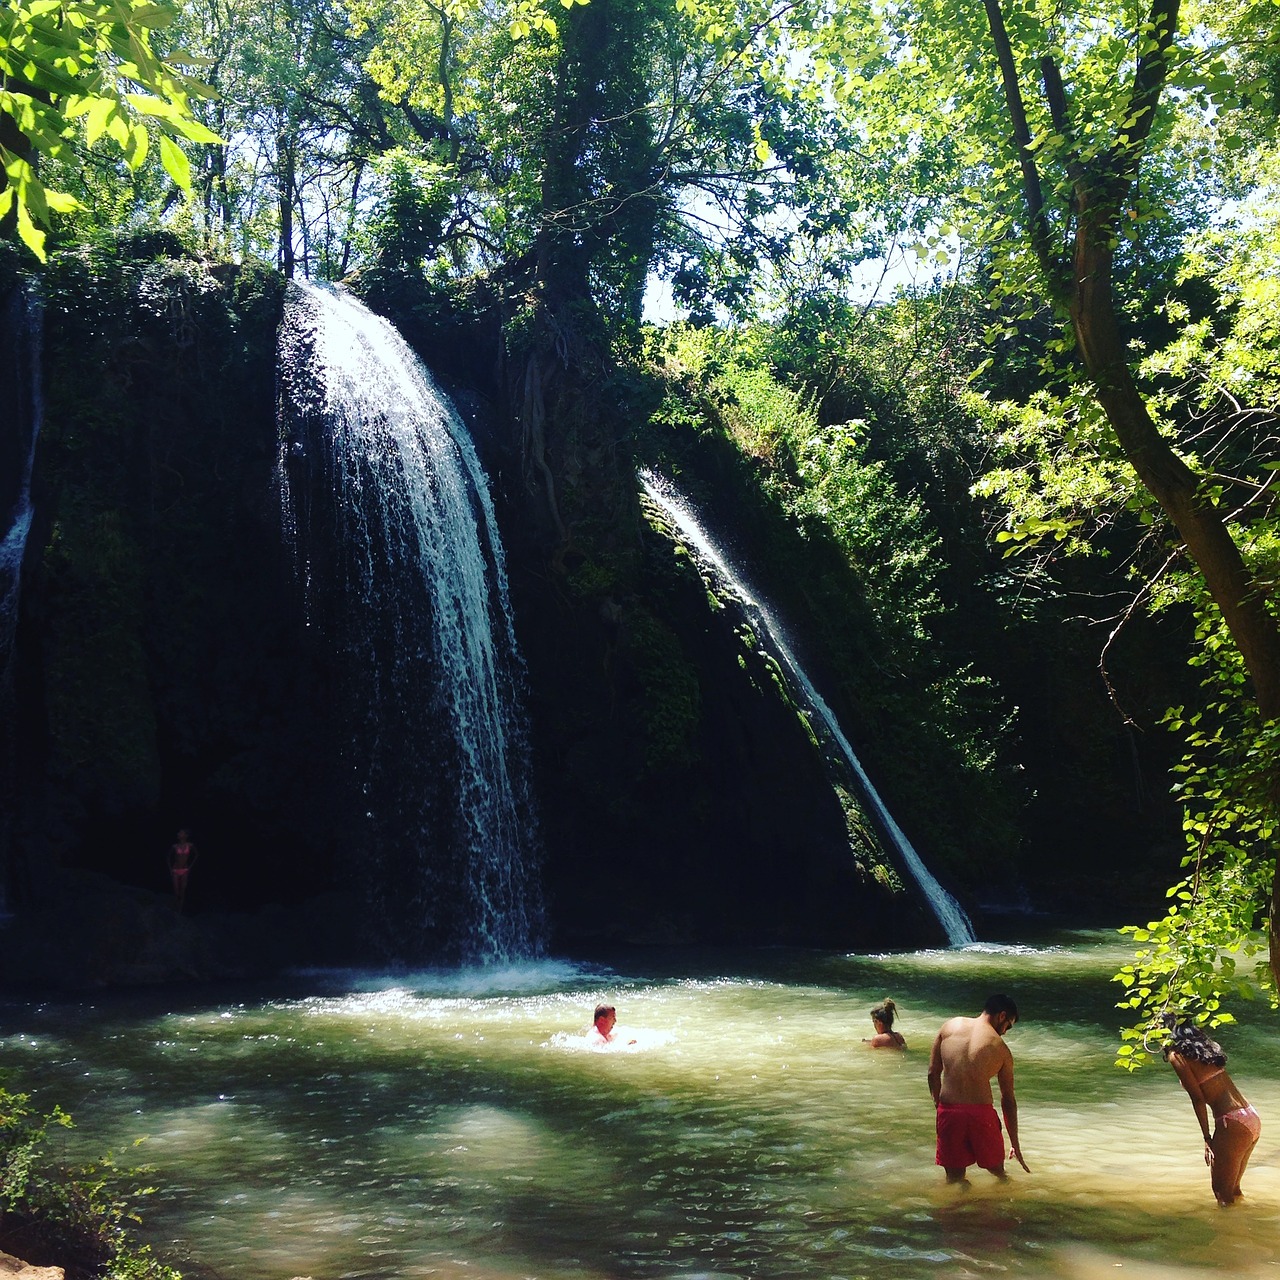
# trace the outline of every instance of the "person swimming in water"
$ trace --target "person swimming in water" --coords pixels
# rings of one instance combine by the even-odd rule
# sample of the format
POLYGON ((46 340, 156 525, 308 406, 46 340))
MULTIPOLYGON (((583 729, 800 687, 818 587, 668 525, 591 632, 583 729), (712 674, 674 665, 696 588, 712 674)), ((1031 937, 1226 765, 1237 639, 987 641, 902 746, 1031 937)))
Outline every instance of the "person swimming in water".
POLYGON ((870 1015, 875 1032, 872 1037, 864 1038, 863 1042, 873 1048, 884 1048, 904 1050, 906 1046, 904 1037, 892 1029, 898 1008, 892 999, 886 998, 882 1003, 871 1010, 870 1015))
POLYGON ((176 908, 179 913, 183 911, 190 872, 198 856, 196 846, 191 841, 189 833, 186 829, 179 829, 175 842, 170 848, 168 862, 176 908))
MULTIPOLYGON (((586 1034, 588 1044, 593 1047, 600 1048, 622 1043, 616 1036, 615 1029, 617 1022, 616 1010, 614 1006, 601 1003, 595 1009, 593 1025, 586 1034)), ((634 1038, 625 1043, 632 1045, 638 1043, 634 1038)))
POLYGON ((1163 1057, 1174 1069, 1191 1102, 1204 1139, 1204 1159, 1211 1172, 1211 1187, 1219 1204, 1226 1207, 1242 1196, 1240 1183, 1261 1131, 1260 1118, 1225 1070, 1227 1056, 1221 1046, 1196 1025, 1167 1014, 1157 1020, 1170 1036, 1163 1048, 1163 1057), (1208 1115, 1211 1111, 1215 1122, 1212 1135, 1209 1130, 1208 1115))

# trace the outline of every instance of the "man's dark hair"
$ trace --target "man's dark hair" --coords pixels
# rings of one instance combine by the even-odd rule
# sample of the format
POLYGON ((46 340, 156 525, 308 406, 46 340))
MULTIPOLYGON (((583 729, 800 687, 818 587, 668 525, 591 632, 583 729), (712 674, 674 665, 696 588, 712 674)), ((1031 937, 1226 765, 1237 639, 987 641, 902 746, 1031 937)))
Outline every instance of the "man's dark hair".
POLYGON ((983 1012, 988 1015, 993 1016, 1000 1014, 1007 1014, 1016 1022, 1019 1017, 1017 1006, 1013 999, 1003 994, 992 994, 987 999, 983 1007, 983 1012))
POLYGON ((603 1017, 615 1013, 615 1006, 604 1004, 600 1004, 596 1006, 594 1017, 594 1021, 598 1021, 603 1017))

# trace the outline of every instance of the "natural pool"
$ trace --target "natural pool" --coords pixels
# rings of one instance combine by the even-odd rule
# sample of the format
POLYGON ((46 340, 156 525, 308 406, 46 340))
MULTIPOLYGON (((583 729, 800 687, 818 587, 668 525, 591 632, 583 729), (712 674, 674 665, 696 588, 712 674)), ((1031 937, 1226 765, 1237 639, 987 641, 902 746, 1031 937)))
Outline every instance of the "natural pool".
POLYGON ((1224 1038, 1234 1077, 1263 1116, 1264 1130, 1235 1209, 1215 1206, 1190 1105, 1167 1066, 1129 1077, 1113 1068, 1116 988, 1107 979, 1127 954, 1113 933, 1077 933, 1038 944, 862 957, 790 950, 696 955, 649 951, 595 966, 553 962, 460 974, 310 974, 256 989, 111 995, 78 1003, 0 1003, 0 1065, 8 1084, 72 1111, 78 1125, 67 1137, 82 1156, 106 1151, 153 1166, 160 1191, 146 1203, 144 1238, 188 1275, 260 1280, 420 1277, 570 1280, 641 1278, 1031 1277, 1280 1276, 1280 1018, 1261 1008, 1224 1038), (1033 1171, 1001 1184, 975 1169, 971 1190, 948 1188, 933 1161, 932 1111, 925 1082, 928 1045, 944 1016, 975 1012, 992 989, 1013 994, 1024 1016, 1012 1033, 1024 1153, 1033 1171), (580 1040, 597 999, 612 1001, 635 1048, 591 1053, 580 1040), (865 1050, 869 1008, 887 994, 898 1001, 906 1054, 865 1050))

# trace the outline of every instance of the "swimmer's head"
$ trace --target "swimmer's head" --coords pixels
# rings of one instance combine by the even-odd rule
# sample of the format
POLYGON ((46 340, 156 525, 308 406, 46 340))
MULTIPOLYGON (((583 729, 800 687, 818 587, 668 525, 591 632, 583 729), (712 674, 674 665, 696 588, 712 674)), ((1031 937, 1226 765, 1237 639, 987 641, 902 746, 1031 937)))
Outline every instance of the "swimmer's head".
POLYGON ((603 1020, 611 1018, 616 1021, 616 1010, 614 1006, 603 1004, 596 1005, 594 1016, 594 1021, 597 1025, 603 1020))
POLYGON ((891 1030, 896 1014, 896 1004, 892 999, 886 998, 882 1003, 871 1010, 870 1015, 873 1023, 887 1031, 891 1030))

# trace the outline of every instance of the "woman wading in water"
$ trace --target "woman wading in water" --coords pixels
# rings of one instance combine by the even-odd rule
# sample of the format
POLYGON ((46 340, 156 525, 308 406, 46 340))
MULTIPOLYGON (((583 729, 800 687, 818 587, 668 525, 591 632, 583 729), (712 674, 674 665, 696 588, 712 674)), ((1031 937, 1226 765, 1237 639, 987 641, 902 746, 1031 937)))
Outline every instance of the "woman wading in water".
POLYGON ((896 1004, 892 999, 886 998, 883 1003, 869 1011, 875 1032, 874 1036, 863 1040, 873 1048, 905 1049, 905 1038, 899 1033, 891 1029, 896 1015, 896 1004))
POLYGON ((1226 1053, 1198 1027, 1166 1015, 1161 1021, 1171 1034, 1162 1054, 1173 1068, 1190 1098, 1205 1141, 1205 1160, 1211 1171, 1211 1186, 1220 1205, 1229 1205, 1241 1196, 1240 1182, 1261 1130, 1258 1114, 1239 1090, 1225 1070, 1226 1053), (1211 1111, 1215 1120, 1213 1134, 1209 1132, 1208 1115, 1211 1111))

